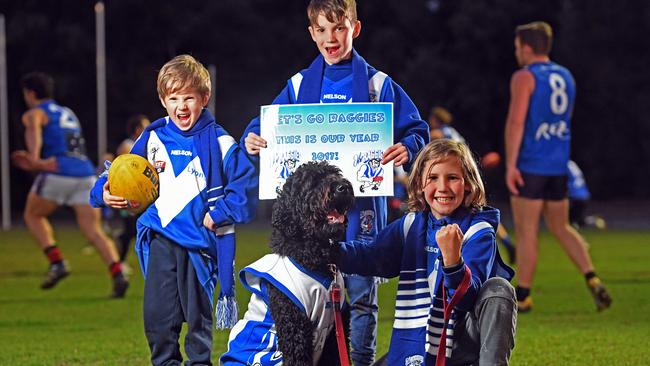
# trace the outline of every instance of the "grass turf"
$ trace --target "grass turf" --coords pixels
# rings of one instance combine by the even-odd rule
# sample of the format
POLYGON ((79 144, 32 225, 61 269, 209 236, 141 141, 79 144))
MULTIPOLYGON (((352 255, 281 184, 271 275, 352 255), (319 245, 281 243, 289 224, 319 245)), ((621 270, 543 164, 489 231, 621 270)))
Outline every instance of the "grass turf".
MULTIPOLYGON (((87 244, 75 228, 57 227, 57 239, 72 269, 72 274, 52 290, 42 291, 39 286, 47 266, 45 258, 24 228, 0 233, 0 361, 0 365, 149 365, 149 352, 142 325, 142 302, 143 280, 133 251, 127 260, 135 270, 126 299, 108 300, 111 285, 107 270, 96 252, 84 250, 87 244)), ((534 310, 518 318, 516 345, 511 361, 511 365, 649 365, 650 354, 650 234, 646 232, 620 231, 589 231, 584 233, 591 246, 590 251, 598 272, 610 291, 614 301, 611 309, 598 314, 582 279, 553 238, 544 232, 541 237, 538 270, 533 290, 534 310)), ((238 232, 237 269, 268 253, 266 245, 269 231, 241 227, 238 232)), ((392 281, 380 287, 380 301, 378 353, 386 353, 390 339, 396 282, 392 281)), ((218 356, 226 350, 228 331, 215 331, 213 361, 218 365, 218 356)), ((241 317, 251 295, 238 285, 237 291, 241 317)))

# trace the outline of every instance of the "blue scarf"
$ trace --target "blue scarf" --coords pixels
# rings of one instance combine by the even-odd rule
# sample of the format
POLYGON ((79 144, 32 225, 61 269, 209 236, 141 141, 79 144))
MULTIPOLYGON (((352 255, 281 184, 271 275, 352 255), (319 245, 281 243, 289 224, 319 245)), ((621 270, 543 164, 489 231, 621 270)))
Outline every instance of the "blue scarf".
MULTIPOLYGON (((319 55, 306 70, 302 73, 303 77, 299 94, 297 97, 297 104, 314 103, 318 103, 321 97, 322 83, 324 72, 325 63, 323 55, 319 55)), ((352 62, 353 83, 352 98, 353 102, 369 102, 368 69, 368 64, 353 48, 351 64, 352 62)))
MULTIPOLYGON (((218 280, 220 284, 220 290, 215 310, 215 328, 220 329, 230 328, 235 325, 238 319, 238 308, 235 295, 234 262, 235 256, 235 232, 221 235, 210 232, 209 235, 215 235, 216 240, 210 240, 210 245, 207 251, 201 251, 187 250, 198 277, 212 304, 214 291, 218 280)), ((224 195, 222 168, 222 158, 218 138, 223 135, 227 135, 226 131, 216 123, 214 118, 207 108, 203 110, 196 123, 190 130, 186 131, 174 128, 175 132, 185 137, 192 137, 203 171, 206 176, 207 205, 210 210, 215 207, 208 202, 214 202, 214 198, 224 195)), ((146 128, 145 133, 163 127, 167 124, 167 119, 159 119, 146 128)), ((149 230, 138 231, 138 237, 150 243, 151 233, 145 232, 149 230)), ((145 260, 143 270, 147 266, 145 260)))

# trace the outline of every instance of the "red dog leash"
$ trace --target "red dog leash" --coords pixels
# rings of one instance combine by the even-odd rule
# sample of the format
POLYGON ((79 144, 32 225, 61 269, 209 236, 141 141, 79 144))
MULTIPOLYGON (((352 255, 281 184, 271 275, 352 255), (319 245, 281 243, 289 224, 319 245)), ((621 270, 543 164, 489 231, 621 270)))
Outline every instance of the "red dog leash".
POLYGON ((439 343, 435 366, 444 366, 446 361, 446 335, 448 322, 453 308, 465 294, 468 290, 471 278, 471 270, 465 265, 465 273, 463 279, 457 288, 448 305, 446 298, 446 291, 443 281, 442 287, 443 293, 444 315, 444 323, 439 343))
POLYGON ((334 311, 335 328, 340 362, 341 366, 349 366, 350 364, 348 356, 347 348, 343 326, 340 304, 341 298, 341 289, 339 285, 333 280, 331 287, 331 298, 334 311))

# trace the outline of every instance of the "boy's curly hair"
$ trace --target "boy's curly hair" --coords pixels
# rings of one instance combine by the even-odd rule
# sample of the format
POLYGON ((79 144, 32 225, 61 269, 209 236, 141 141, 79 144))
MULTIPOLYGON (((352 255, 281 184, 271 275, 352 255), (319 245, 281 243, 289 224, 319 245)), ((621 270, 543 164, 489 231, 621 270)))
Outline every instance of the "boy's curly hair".
POLYGON ((159 71, 157 81, 157 89, 159 96, 163 99, 168 95, 174 92, 188 88, 194 89, 202 96, 210 95, 211 89, 211 82, 208 70, 198 61, 190 55, 184 54, 175 57, 164 65, 159 71))
POLYGON ((312 24, 317 24, 317 19, 319 14, 323 13, 327 19, 329 21, 333 23, 338 21, 342 17, 347 17, 352 23, 357 21, 356 0, 311 0, 307 8, 307 14, 311 25, 312 24))

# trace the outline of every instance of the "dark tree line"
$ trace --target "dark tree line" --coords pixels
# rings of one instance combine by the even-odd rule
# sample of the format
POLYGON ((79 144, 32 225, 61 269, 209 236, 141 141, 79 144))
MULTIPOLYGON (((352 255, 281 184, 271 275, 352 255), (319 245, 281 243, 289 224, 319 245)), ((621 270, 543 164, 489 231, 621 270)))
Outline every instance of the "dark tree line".
MULTIPOLYGON (((514 26, 534 20, 545 20, 553 26, 556 38, 551 58, 571 69, 576 79, 578 92, 573 121, 573 157, 584 170, 592 192, 597 199, 650 198, 644 173, 650 166, 650 145, 642 139, 650 134, 650 125, 646 121, 650 107, 650 73, 646 70, 650 60, 647 36, 650 32, 650 3, 638 1, 568 0, 521 1, 517 0, 357 0, 362 31, 354 46, 372 65, 386 72, 405 88, 425 118, 433 104, 445 105, 454 113, 456 127, 479 155, 491 150, 503 151, 503 129, 509 95, 509 78, 517 66, 513 55, 514 26)), ((164 114, 155 90, 156 71, 172 56, 186 52, 217 68, 216 117, 237 139, 261 105, 270 103, 290 76, 308 64, 318 52, 307 33, 306 1, 285 0, 153 1, 106 1, 106 27, 109 148, 114 148, 125 136, 124 125, 129 114, 144 113, 155 119, 164 114)), ((74 109, 82 122, 92 159, 96 159, 96 109, 94 1, 81 0, 51 1, 25 0, 0 0, 0 12, 6 17, 9 85, 11 150, 24 147, 20 115, 25 109, 19 87, 19 76, 34 69, 51 73, 57 82, 56 99, 74 109)), ((24 197, 31 177, 13 169, 13 197, 24 197)), ((505 194, 500 172, 489 183, 495 195, 505 194)), ((22 199, 14 199, 14 209, 22 207, 22 199)))

